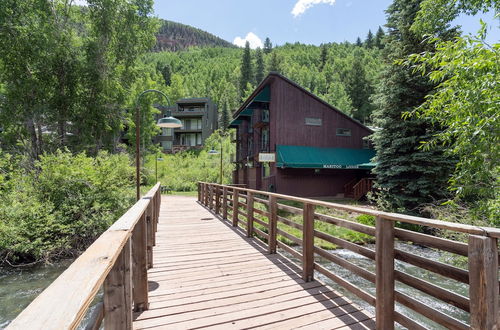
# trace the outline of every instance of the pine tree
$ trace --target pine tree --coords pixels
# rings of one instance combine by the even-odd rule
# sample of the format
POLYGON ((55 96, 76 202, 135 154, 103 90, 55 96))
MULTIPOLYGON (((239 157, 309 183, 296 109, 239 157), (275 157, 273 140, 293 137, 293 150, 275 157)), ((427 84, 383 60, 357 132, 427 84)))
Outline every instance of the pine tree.
POLYGON ((274 50, 271 54, 270 61, 269 59, 268 71, 270 72, 274 72, 281 73, 281 60, 277 54, 274 50))
POLYGON ((380 25, 375 36, 374 45, 379 49, 385 48, 384 47, 384 38, 385 34, 382 28, 381 29, 380 25))
POLYGON ((255 78, 256 84, 259 84, 264 78, 264 72, 265 68, 262 50, 259 48, 257 48, 256 53, 256 67, 255 78))
POLYGON ((327 61, 328 50, 326 45, 322 45, 321 48, 320 60, 320 64, 319 71, 322 72, 324 68, 327 61))
POLYGON ((219 126, 222 130, 224 132, 226 131, 230 123, 231 117, 230 111, 228 107, 227 102, 228 101, 224 100, 221 113, 220 118, 219 126))
POLYGON ((368 48, 370 49, 374 47, 374 39, 373 34, 370 29, 367 35, 367 37, 364 44, 366 48, 368 48))
POLYGON ((364 122, 370 117, 373 107, 370 101, 370 96, 373 92, 373 88, 366 75, 366 72, 362 61, 363 59, 363 51, 359 49, 356 49, 350 70, 347 73, 345 79, 345 84, 346 90, 352 102, 354 118, 362 122, 364 122))
POLYGON ((240 87, 240 96, 244 95, 247 88, 247 84, 252 84, 253 80, 252 60, 251 55, 249 42, 247 41, 246 43, 241 62, 241 66, 240 87))
POLYGON ((363 44, 359 36, 356 40, 356 46, 361 47, 363 44))
POLYGON ((409 213, 417 213, 419 205, 444 197, 446 185, 453 162, 444 156, 442 150, 425 150, 420 147, 422 142, 434 135, 437 129, 427 119, 414 117, 404 120, 403 113, 413 110, 424 102, 426 95, 432 91, 435 86, 427 78, 415 72, 411 68, 394 63, 399 59, 406 58, 409 54, 432 50, 421 38, 410 31, 421 0, 395 0, 388 10, 388 42, 385 49, 386 68, 381 77, 375 99, 379 109, 375 114, 375 125, 380 128, 373 136, 377 153, 374 172, 377 176, 376 186, 379 190, 376 198, 379 206, 387 210, 409 213))
POLYGON ((271 53, 271 52, 273 48, 273 46, 269 38, 270 37, 266 37, 264 44, 264 53, 267 54, 271 53))

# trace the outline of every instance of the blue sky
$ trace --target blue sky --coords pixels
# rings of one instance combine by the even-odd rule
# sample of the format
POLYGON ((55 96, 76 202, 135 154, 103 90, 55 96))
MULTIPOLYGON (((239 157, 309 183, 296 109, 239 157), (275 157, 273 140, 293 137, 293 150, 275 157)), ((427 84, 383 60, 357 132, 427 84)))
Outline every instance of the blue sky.
MULTIPOLYGON (((386 16, 384 10, 391 4, 393 0, 253 0, 249 1, 237 0, 218 0, 214 1, 200 0, 184 0, 178 1, 156 0, 154 7, 156 16, 196 27, 216 35, 231 42, 236 41, 243 43, 248 38, 255 47, 268 36, 274 44, 282 45, 287 42, 298 42, 318 45, 322 43, 347 41, 354 42, 358 36, 364 39, 369 29, 373 32, 385 24, 386 16)), ((498 20, 493 20, 493 14, 480 16, 491 25, 488 38, 488 42, 498 42, 500 38, 500 32, 498 20)), ((479 29, 479 17, 461 17, 457 21, 465 32, 474 33, 479 29)))

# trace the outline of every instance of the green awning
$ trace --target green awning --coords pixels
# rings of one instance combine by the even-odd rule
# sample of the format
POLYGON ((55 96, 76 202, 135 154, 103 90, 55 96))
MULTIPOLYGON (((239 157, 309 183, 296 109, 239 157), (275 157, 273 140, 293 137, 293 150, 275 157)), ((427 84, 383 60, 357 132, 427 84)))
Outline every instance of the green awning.
POLYGON ((266 85, 248 104, 248 105, 244 110, 240 112, 236 118, 230 123, 229 127, 231 128, 235 128, 242 123, 241 117, 251 117, 253 114, 253 102, 269 102, 270 100, 270 89, 269 85, 266 85))
POLYGON ((277 145, 277 161, 276 166, 284 168, 310 168, 341 169, 371 169, 375 167, 375 163, 371 163, 371 159, 375 156, 375 151, 371 149, 328 148, 324 148, 303 146, 277 145))

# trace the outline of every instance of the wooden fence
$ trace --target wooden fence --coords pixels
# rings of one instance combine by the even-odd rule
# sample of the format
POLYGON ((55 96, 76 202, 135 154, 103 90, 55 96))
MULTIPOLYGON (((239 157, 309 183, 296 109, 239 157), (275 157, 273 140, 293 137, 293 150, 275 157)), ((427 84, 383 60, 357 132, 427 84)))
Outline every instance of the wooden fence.
POLYGON ((498 241, 500 229, 479 227, 373 210, 365 208, 344 205, 236 187, 200 182, 198 186, 198 201, 225 219, 230 219, 232 225, 241 227, 249 237, 257 236, 267 242, 268 253, 276 253, 277 246, 302 261, 302 276, 305 281, 313 280, 315 270, 375 307, 377 329, 394 329, 395 322, 410 329, 426 329, 421 324, 395 310, 395 303, 400 304, 449 329, 478 329, 485 330, 500 329, 499 302, 499 268, 498 241), (397 248, 394 244, 397 240, 431 248, 467 258, 468 270, 439 261, 425 258, 397 248), (469 313, 471 321, 467 324, 395 289, 396 281, 418 290, 447 304, 469 313), (424 270, 467 285, 469 296, 459 294, 415 276, 396 269, 395 259, 424 270), (375 237, 375 249, 358 245, 316 229, 320 222, 344 228, 375 237), (375 296, 359 288, 315 261, 315 256, 319 256, 374 284, 376 289, 375 296), (367 270, 316 245, 315 240, 328 242, 371 259, 375 265, 375 273, 367 270), (396 222, 418 225, 467 236, 468 244, 395 227, 396 222), (328 210, 375 216, 375 227, 337 217, 316 212, 315 207, 322 207, 328 210), (301 235, 295 237, 288 228, 301 230, 301 235), (286 205, 286 202, 294 202, 302 207, 286 205), (282 215, 295 215, 295 220, 288 218, 282 215), (292 242, 295 248, 281 241, 292 242))
POLYGON ((8 327, 8 329, 74 329, 78 327, 101 287, 103 292, 103 302, 98 303, 86 329, 98 329, 104 319, 104 329, 132 329, 132 311, 145 311, 148 307, 148 288, 147 269, 152 267, 152 249, 155 244, 155 237, 161 200, 159 182, 106 231, 18 316, 8 327))

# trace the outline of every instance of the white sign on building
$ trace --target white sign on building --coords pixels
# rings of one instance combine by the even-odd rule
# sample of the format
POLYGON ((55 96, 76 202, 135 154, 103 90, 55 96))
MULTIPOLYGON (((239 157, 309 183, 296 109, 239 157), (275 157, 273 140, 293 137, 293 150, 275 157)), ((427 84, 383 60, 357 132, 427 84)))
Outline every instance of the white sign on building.
POLYGON ((259 162, 276 162, 276 158, 275 153, 259 153, 259 162))

